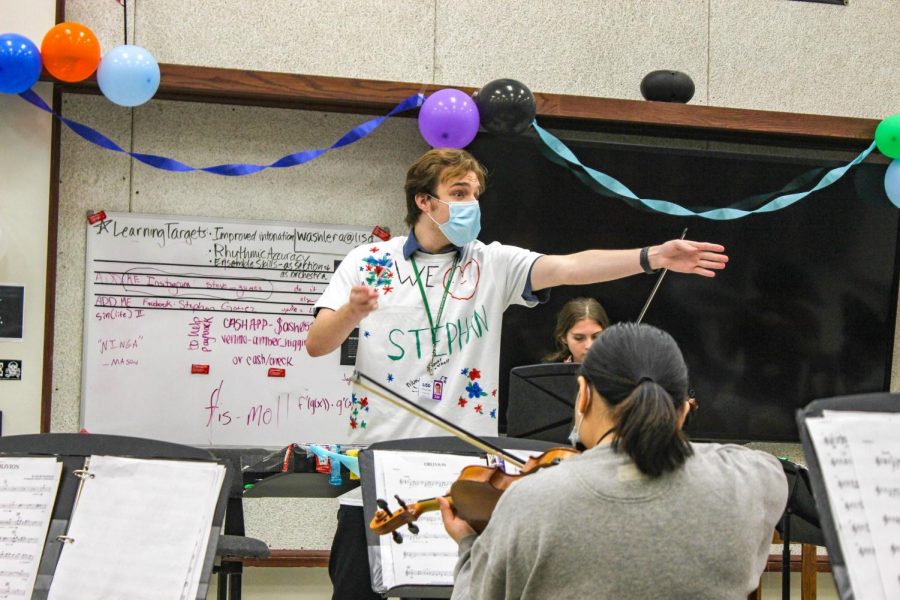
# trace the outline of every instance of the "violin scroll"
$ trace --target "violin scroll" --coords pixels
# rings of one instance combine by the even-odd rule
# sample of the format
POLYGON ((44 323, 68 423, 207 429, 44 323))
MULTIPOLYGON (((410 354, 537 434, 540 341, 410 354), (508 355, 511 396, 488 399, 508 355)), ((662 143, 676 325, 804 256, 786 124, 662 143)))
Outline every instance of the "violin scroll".
POLYGON ((402 543, 402 536, 396 531, 406 525, 412 534, 418 534, 419 530, 418 526, 414 523, 423 513, 438 510, 439 506, 436 499, 425 500, 409 504, 405 503, 402 499, 394 495, 401 507, 395 511, 391 511, 387 502, 380 498, 376 502, 379 508, 372 519, 369 526, 372 531, 379 535, 391 534, 395 542, 402 543))

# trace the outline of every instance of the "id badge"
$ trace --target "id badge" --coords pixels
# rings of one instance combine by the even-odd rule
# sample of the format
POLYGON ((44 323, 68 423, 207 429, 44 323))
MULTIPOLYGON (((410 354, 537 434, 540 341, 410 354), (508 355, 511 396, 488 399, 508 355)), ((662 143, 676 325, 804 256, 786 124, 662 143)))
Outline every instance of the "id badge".
POLYGON ((443 387, 443 380, 422 379, 419 381, 418 392, 418 399, 421 401, 439 401, 442 399, 443 387))

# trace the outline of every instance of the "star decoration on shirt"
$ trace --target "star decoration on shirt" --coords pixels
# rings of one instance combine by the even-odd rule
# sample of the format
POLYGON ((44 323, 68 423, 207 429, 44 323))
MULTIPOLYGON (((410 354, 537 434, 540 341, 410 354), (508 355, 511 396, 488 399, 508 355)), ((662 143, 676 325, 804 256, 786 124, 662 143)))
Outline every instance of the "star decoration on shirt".
POLYGON ((389 383, 394 381, 394 377, 390 372, 387 376, 387 380, 389 383))

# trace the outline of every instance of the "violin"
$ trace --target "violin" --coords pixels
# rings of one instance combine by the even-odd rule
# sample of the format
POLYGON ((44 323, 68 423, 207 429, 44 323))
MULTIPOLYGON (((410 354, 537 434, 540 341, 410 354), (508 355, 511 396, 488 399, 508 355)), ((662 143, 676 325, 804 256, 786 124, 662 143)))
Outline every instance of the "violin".
MULTIPOLYGON (((512 483, 543 468, 557 465, 562 460, 580 454, 573 448, 552 448, 537 456, 524 460, 466 431, 441 417, 398 395, 378 382, 357 371, 354 376, 357 386, 398 406, 443 429, 484 452, 502 457, 506 463, 512 464, 521 471, 517 474, 506 473, 502 468, 473 465, 465 467, 451 487, 450 493, 447 497, 458 514, 479 533, 484 530, 501 495, 512 483), (364 379, 382 391, 363 383, 360 379, 364 379)), ((392 512, 385 500, 377 499, 378 508, 369 526, 378 535, 392 534, 395 542, 401 543, 402 539, 396 530, 407 524, 414 535, 419 529, 413 524, 423 513, 439 510, 437 499, 433 498, 409 504, 395 496, 401 508, 392 512)))
MULTIPOLYGON (((478 465, 471 465, 464 468, 457 479, 451 486, 450 492, 446 497, 459 516, 470 524, 479 535, 485 528, 501 495, 516 481, 541 469, 557 465, 560 461, 580 454, 573 448, 560 447, 550 449, 535 457, 529 457, 519 474, 508 474, 498 466, 490 467, 478 465)), ((395 531, 407 524, 412 533, 418 533, 418 528, 413 524, 422 514, 440 509, 437 499, 433 498, 409 504, 395 496, 401 508, 392 512, 383 499, 376 500, 379 507, 370 523, 370 529, 379 535, 392 534, 396 542, 400 543, 403 539, 395 531)))

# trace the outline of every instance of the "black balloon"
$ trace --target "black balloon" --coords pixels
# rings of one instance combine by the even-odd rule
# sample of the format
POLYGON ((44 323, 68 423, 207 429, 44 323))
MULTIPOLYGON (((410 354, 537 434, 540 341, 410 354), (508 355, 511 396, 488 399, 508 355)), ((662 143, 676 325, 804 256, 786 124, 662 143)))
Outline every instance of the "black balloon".
POLYGON ((536 105, 534 97, 529 88, 520 82, 512 79, 498 79, 488 83, 473 95, 479 111, 480 122, 484 129, 493 134, 505 136, 517 135, 528 129, 536 116, 536 105))

